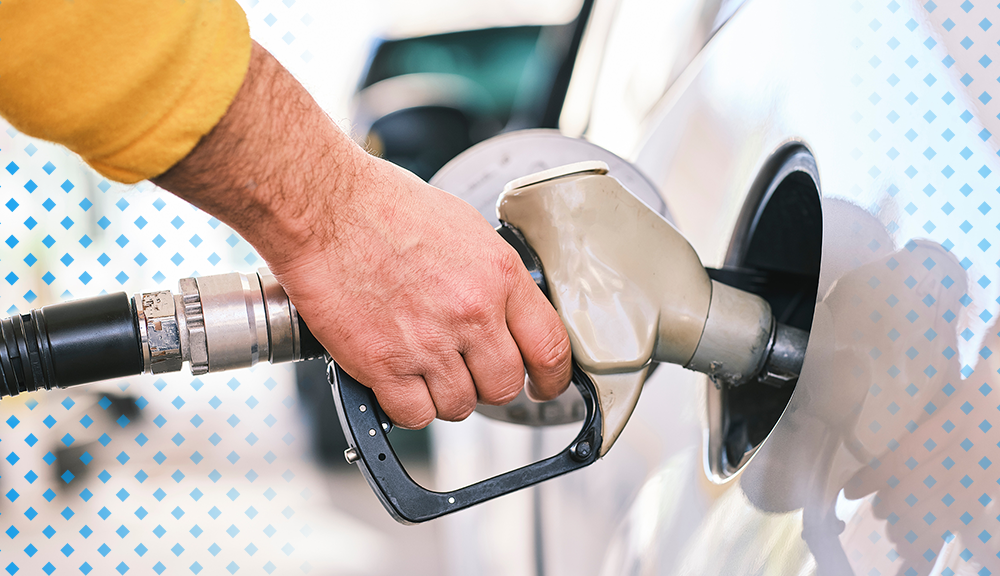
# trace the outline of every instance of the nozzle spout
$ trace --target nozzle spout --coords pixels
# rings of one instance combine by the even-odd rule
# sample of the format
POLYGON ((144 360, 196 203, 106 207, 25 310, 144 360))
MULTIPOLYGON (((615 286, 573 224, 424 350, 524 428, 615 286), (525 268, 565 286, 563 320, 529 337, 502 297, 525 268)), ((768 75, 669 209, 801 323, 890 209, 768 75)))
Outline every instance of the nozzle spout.
POLYGON ((540 262, 547 293, 568 331, 576 363, 595 380, 606 429, 602 453, 609 449, 631 413, 652 363, 665 361, 707 374, 720 386, 737 386, 757 379, 777 387, 796 381, 807 337, 806 333, 777 324, 768 303, 757 295, 711 280, 694 249, 673 225, 633 195, 599 161, 565 166, 510 182, 497 202, 499 220, 518 231, 517 237, 527 242, 540 262))

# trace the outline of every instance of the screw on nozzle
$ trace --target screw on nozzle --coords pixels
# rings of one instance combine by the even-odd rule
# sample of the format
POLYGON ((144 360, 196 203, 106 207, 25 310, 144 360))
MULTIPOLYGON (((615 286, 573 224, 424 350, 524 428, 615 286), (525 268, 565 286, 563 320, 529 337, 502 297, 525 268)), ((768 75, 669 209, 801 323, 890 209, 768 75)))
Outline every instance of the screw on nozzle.
POLYGON ((360 459, 360 455, 355 448, 352 447, 345 450, 344 455, 346 460, 348 464, 352 464, 356 462, 360 459))
POLYGON ((592 448, 590 442, 587 440, 583 440, 572 447, 570 452, 574 459, 581 461, 585 460, 592 454, 592 448))

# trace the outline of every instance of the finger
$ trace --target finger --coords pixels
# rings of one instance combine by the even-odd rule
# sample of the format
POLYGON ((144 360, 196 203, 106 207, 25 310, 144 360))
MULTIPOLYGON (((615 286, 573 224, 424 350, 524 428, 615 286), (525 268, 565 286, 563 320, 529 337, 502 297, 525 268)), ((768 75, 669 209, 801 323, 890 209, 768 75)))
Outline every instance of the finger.
POLYGON ((507 304, 507 325, 520 351, 525 368, 529 376, 529 383, 526 389, 531 398, 537 400, 552 400, 567 388, 571 374, 571 347, 567 333, 558 315, 544 295, 532 281, 526 270, 518 278, 510 294, 507 304))
POLYGON ((436 408, 436 413, 438 418, 449 421, 457 421, 462 420, 469 416, 475 408, 477 401, 476 389, 468 369, 461 355, 456 351, 442 359, 441 363, 433 369, 428 371, 424 376, 430 396, 436 408))
POLYGON ((491 338, 470 343, 463 355, 478 396, 479 402, 490 405, 503 405, 513 400, 524 386, 524 366, 517 345, 504 324, 500 324, 499 328, 491 338))
POLYGON ((372 387, 380 405, 393 424, 402 428, 411 429, 422 429, 432 422, 436 414, 436 408, 424 378, 418 375, 414 375, 381 381, 372 387))

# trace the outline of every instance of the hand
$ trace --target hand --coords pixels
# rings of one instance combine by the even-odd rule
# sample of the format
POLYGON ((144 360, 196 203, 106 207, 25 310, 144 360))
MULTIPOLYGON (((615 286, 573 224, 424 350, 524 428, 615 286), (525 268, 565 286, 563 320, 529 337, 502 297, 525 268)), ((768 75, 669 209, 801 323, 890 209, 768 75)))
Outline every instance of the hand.
POLYGON ((408 172, 364 153, 331 122, 305 91, 267 52, 255 44, 247 79, 224 118, 190 155, 154 181, 206 210, 241 233, 263 256, 314 334, 338 363, 360 382, 373 388, 386 414, 401 427, 425 427, 435 416, 453 421, 468 417, 478 401, 500 405, 512 399, 523 386, 525 369, 530 377, 530 394, 537 399, 552 399, 567 387, 570 373, 570 342, 558 316, 535 285, 514 250, 466 202, 426 184, 408 172))
POLYGON ((357 190, 336 214, 324 215, 314 237, 314 244, 293 259, 274 263, 272 268, 312 331, 347 372, 374 389, 384 410, 398 425, 422 428, 436 416, 448 420, 462 420, 474 410, 477 401, 500 405, 513 399, 524 385, 525 367, 532 378, 532 396, 549 399, 564 391, 569 377, 569 343, 563 326, 513 250, 472 207, 458 198, 427 185, 411 174, 384 161, 369 157, 357 190))

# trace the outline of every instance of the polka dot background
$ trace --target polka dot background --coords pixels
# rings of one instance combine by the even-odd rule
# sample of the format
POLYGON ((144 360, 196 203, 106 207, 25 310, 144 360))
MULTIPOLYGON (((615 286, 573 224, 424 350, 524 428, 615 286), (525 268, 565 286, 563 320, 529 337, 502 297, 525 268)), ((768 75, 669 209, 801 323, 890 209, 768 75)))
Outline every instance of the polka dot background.
POLYGON ((859 187, 876 192, 868 200, 885 231, 870 235, 871 261, 840 280, 827 301, 835 310, 837 299, 852 320, 840 323, 844 341, 868 353, 857 361, 854 376, 871 384, 864 401, 854 407, 857 423, 849 449, 869 464, 843 487, 847 498, 865 497, 862 513, 852 515, 840 539, 855 574, 913 576, 931 574, 1000 574, 1000 485, 1000 452, 998 356, 1000 339, 998 332, 1000 175, 1000 99, 1000 6, 985 2, 853 2, 860 30, 852 45, 859 60, 852 79, 858 104, 852 118, 860 133, 852 154, 868 177, 859 187))
MULTIPOLYGON (((302 574, 317 570, 350 573, 357 567, 338 559, 367 549, 366 530, 330 509, 326 481, 311 456, 309 434, 290 367, 261 367, 196 378, 187 370, 161 377, 143 376, 71 389, 7 397, 0 403, 0 570, 5 574, 302 574)), ((0 312, 10 315, 69 299, 121 291, 127 293, 176 288, 178 278, 238 271, 251 272, 264 265, 249 244, 216 219, 152 185, 124 186, 104 180, 63 148, 25 136, 0 120, 0 312)), ((344 2, 270 1, 244 1, 253 36, 300 78, 337 119, 346 115, 348 98, 372 30, 370 12, 344 2), (330 28, 341 31, 331 40, 330 28)))
MULTIPOLYGON (((4 399, 0 448, 3 454, 0 518, 5 536, 0 548, 6 572, 48 573, 64 568, 101 574, 189 569, 194 573, 255 567, 271 573, 279 567, 303 564, 294 554, 311 530, 297 510, 308 506, 309 492, 297 479, 304 451, 292 375, 288 369, 262 369, 192 379, 188 372, 156 378, 147 376, 63 391, 30 394, 4 399)), ((0 304, 8 315, 71 298, 118 291, 129 293, 175 287, 178 277, 252 269, 263 264, 247 243, 215 219, 147 183, 128 188, 104 181, 59 147, 29 139, 9 127, 0 136, 0 159, 4 172, 0 188, 5 197, 3 224, 3 287, 0 304)))
MULTIPOLYGON (((843 340, 866 350, 852 373, 871 385, 851 415, 858 420, 848 447, 868 465, 845 483, 844 492, 858 507, 838 538, 855 574, 877 575, 1000 575, 1000 438, 998 398, 1000 215, 1000 5, 970 0, 944 2, 858 1, 850 5, 860 24, 851 48, 859 59, 849 81, 858 103, 851 119, 860 134, 849 153, 864 168, 856 199, 879 221, 878 234, 857 226, 870 253, 824 300, 838 315, 843 340)), ((0 568, 11 574, 239 573, 296 574, 323 568, 331 557, 364 555, 367 543, 331 526, 319 474, 311 461, 291 371, 265 368, 195 378, 186 373, 161 378, 143 377, 3 400, 0 433, 0 568)), ((66 299, 108 292, 174 288, 179 277, 255 269, 261 263, 248 244, 212 217, 147 184, 125 188, 103 180, 62 149, 27 137, 1 124, 0 145, 0 310, 10 315, 66 299)), ((254 36, 298 76, 337 119, 346 115, 350 83, 328 78, 352 78, 363 55, 370 11, 343 3, 247 0, 244 4, 254 36)))

